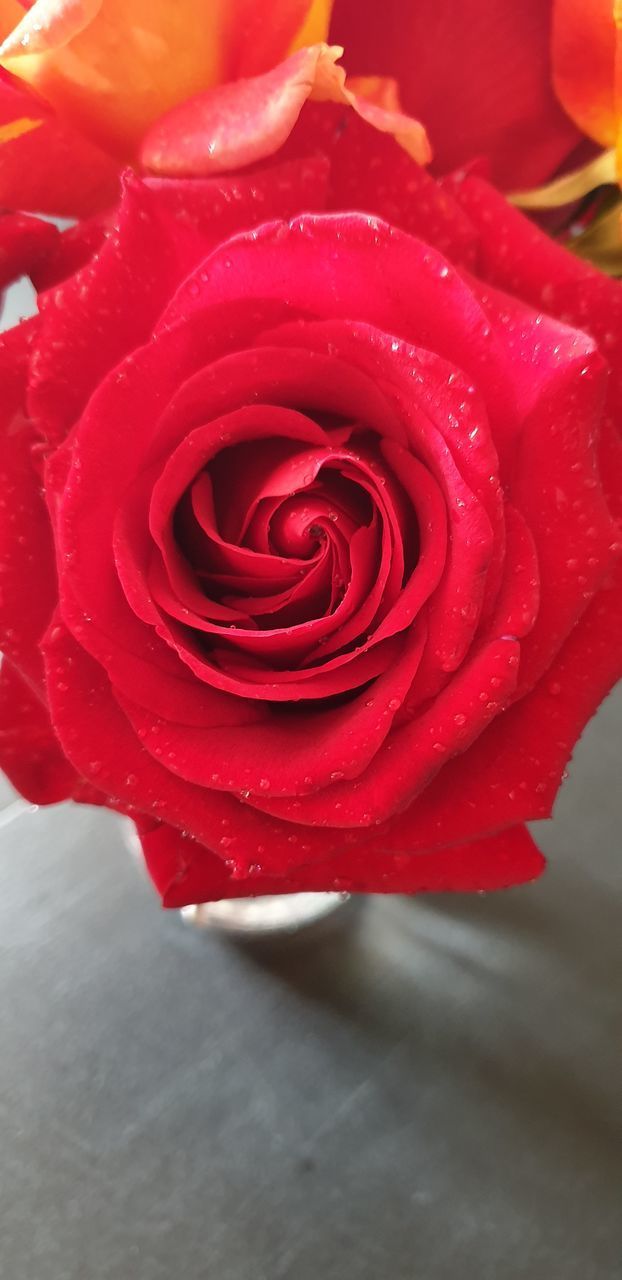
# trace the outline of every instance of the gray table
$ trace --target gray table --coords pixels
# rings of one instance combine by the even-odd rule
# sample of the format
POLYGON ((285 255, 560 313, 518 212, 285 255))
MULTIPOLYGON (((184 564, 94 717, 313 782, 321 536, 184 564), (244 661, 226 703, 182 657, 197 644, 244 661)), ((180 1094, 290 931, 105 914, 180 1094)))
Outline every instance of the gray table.
POLYGON ((622 697, 608 702, 580 746, 556 820, 537 832, 552 866, 540 884, 498 895, 375 900, 335 930, 310 941, 255 954, 187 929, 176 915, 160 912, 152 892, 126 851, 114 816, 66 807, 32 812, 6 795, 0 837, 2 1232, 0 1274, 4 1280, 469 1280, 618 1280, 622 1277, 620 1021, 620 756, 622 697))

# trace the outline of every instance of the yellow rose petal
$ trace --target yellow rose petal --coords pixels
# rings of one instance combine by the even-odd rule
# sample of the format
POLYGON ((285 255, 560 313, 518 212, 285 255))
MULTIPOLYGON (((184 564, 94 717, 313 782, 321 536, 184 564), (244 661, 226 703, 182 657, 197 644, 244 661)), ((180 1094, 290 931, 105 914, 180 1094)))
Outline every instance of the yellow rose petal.
POLYGON ((541 209, 562 207, 584 196, 599 186, 617 182, 617 163, 615 150, 611 149, 602 153, 587 164, 539 188, 524 192, 515 193, 508 197, 513 204, 520 208, 529 209, 541 209))

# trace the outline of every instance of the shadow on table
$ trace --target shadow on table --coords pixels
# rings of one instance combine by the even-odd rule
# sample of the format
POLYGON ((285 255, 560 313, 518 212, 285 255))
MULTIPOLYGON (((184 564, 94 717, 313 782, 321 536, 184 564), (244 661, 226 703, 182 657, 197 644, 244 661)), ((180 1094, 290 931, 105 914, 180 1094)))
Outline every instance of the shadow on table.
POLYGON ((358 900, 326 929, 283 943, 246 948, 249 958, 306 1002, 337 1015, 373 1048, 373 1059, 380 1069, 389 1059, 399 1060, 401 1073, 414 1079, 432 1072, 455 1078, 456 1087, 498 1099, 538 1144, 547 1130, 566 1151, 569 1159, 590 1157, 615 1171, 619 1149, 612 1106, 613 1053, 603 1052, 609 1014, 613 1020, 615 1001, 606 997, 615 970, 619 931, 610 889, 570 862, 536 885, 485 895, 446 895, 358 900), (604 995, 602 1009, 594 1008, 594 992, 600 988, 604 995))

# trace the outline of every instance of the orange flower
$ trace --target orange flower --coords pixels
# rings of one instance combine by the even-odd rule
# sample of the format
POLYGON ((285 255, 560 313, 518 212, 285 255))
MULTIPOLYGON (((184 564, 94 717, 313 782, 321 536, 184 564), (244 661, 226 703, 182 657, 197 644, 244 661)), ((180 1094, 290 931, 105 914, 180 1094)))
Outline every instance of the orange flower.
POLYGON ((177 102, 224 81, 265 71, 299 46, 301 38, 306 44, 325 38, 331 0, 209 0, 180 0, 37 0, 26 12, 13 0, 1 0, 0 15, 21 13, 21 20, 5 36, 0 55, 5 68, 19 76, 96 143, 123 159, 132 157, 147 127, 177 102))
POLYGON ((142 139, 153 122, 184 99, 233 79, 264 73, 298 48, 321 40, 326 36, 332 0, 165 0, 37 0, 27 9, 17 0, 0 0, 0 165, 0 204, 11 207, 28 207, 58 213, 84 213, 99 206, 113 192, 119 163, 135 160, 142 139))
POLYGON ((556 91, 568 114, 587 135, 605 147, 618 149, 618 165, 622 159, 622 0, 555 0, 553 34, 553 74, 556 91))
MULTIPOLYGON (((558 97, 568 114, 585 135, 604 148, 586 163, 543 187, 514 194, 514 203, 525 209, 551 209, 573 203, 597 188, 622 182, 622 0, 554 0, 552 50, 553 81, 558 97)), ((622 274, 622 199, 604 201, 602 208, 581 234, 572 238, 570 244, 573 250, 613 274, 622 274)))

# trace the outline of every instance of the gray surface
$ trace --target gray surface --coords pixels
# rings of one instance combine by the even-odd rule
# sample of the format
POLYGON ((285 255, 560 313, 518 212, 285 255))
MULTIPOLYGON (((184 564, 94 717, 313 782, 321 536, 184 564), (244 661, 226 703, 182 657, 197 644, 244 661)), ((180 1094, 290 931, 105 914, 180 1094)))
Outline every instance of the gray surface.
POLYGON ((175 915, 161 913, 143 876, 124 849, 115 817, 86 810, 25 811, 15 804, 0 815, 2 1234, 0 1272, 3 1280, 417 1280, 615 1280, 622 1277, 620 1022, 619 748, 622 699, 607 704, 581 746, 556 821, 539 832, 553 865, 539 885, 487 897, 375 900, 334 934, 258 956, 186 929, 175 915))

